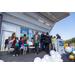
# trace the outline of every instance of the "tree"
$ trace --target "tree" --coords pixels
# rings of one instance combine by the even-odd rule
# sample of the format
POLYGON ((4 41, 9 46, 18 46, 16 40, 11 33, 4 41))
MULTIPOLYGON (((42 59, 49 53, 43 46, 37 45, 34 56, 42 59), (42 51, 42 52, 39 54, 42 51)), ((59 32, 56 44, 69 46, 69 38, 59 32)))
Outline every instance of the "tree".
POLYGON ((75 36, 74 38, 67 40, 63 40, 63 43, 69 43, 67 44, 75 43, 75 36))

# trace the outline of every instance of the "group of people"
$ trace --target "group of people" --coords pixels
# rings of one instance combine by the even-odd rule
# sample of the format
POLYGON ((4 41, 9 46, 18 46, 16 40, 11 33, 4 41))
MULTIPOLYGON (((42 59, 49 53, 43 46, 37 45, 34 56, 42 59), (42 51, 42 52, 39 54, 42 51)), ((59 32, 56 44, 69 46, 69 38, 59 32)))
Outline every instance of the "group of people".
MULTIPOLYGON (((33 44, 35 47, 35 49, 38 55, 39 51, 39 42, 41 45, 41 50, 40 48, 42 54, 44 51, 47 53, 50 53, 48 52, 52 49, 55 50, 54 41, 55 39, 56 41, 56 37, 54 36, 53 38, 52 34, 50 37, 48 31, 45 36, 44 32, 42 32, 41 36, 39 35, 37 31, 36 31, 35 35, 33 37, 33 44), (44 49, 45 47, 45 50, 44 49)), ((60 35, 58 34, 56 34, 57 38, 57 39, 61 39, 60 35)))
POLYGON ((10 48, 14 48, 13 55, 14 56, 18 56, 18 52, 20 48, 23 52, 23 55, 26 55, 27 49, 27 39, 25 33, 24 36, 20 38, 20 39, 19 41, 18 36, 17 38, 15 33, 14 32, 10 38, 9 36, 7 40, 6 38, 5 45, 5 49, 8 45, 8 54, 10 49, 10 48))
MULTIPOLYGON (((35 50, 38 55, 39 51, 39 42, 41 46, 41 48, 40 49, 42 54, 43 52, 50 53, 48 52, 52 49, 55 49, 54 43, 54 39, 55 41, 56 39, 55 35, 54 37, 51 35, 50 37, 47 31, 46 36, 43 31, 40 37, 40 35, 39 35, 37 31, 36 31, 35 35, 34 33, 32 40, 33 38, 33 45, 35 46, 35 50), (44 48, 45 48, 45 49, 44 50, 44 48)), ((9 54, 9 49, 12 48, 14 48, 13 55, 14 56, 18 56, 18 52, 20 48, 21 49, 21 53, 23 53, 23 55, 26 55, 26 53, 28 49, 27 46, 28 48, 27 44, 27 40, 26 35, 25 33, 24 36, 20 38, 20 39, 19 41, 18 36, 17 38, 15 33, 14 32, 10 38, 9 36, 7 40, 6 38, 5 45, 5 49, 8 45, 8 52, 9 54)), ((58 34, 56 35, 57 37, 57 39, 61 39, 60 35, 58 34)))

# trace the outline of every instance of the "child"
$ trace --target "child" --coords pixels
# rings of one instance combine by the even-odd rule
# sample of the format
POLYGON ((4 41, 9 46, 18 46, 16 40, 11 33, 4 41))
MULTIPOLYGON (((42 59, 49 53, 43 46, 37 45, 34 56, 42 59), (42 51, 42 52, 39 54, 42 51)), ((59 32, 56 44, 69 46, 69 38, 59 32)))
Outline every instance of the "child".
POLYGON ((27 50, 27 44, 26 46, 24 39, 23 41, 23 37, 21 37, 19 43, 20 48, 23 49, 23 55, 25 55, 27 50))
POLYGON ((24 44, 23 47, 23 55, 26 55, 27 49, 27 44, 24 44))

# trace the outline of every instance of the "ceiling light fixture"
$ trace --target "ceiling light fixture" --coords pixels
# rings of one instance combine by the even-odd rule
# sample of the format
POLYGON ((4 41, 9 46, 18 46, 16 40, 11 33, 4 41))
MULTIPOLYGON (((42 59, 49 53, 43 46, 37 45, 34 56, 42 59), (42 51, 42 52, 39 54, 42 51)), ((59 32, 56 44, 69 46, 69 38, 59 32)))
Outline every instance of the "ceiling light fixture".
POLYGON ((48 13, 47 11, 46 13, 50 15, 49 11, 48 13))
POLYGON ((53 15, 53 19, 57 19, 54 17, 53 15))
POLYGON ((48 26, 51 26, 47 23, 44 23, 48 26))
POLYGON ((44 23, 43 21, 38 19, 39 22, 44 23))

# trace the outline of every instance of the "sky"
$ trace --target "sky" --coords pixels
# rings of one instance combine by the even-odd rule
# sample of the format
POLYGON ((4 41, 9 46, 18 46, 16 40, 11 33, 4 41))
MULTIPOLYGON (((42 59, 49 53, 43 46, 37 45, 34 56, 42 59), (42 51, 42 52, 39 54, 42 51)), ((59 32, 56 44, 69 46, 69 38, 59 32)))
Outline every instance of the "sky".
POLYGON ((75 12, 69 12, 70 14, 71 15, 63 19, 56 23, 50 33, 50 35, 56 36, 56 34, 59 34, 63 40, 67 40, 72 38, 75 37, 75 12))

